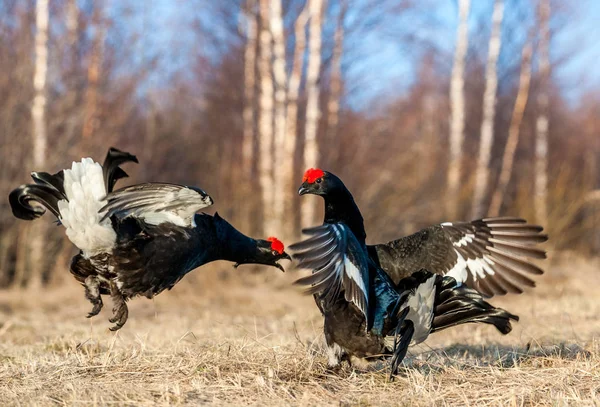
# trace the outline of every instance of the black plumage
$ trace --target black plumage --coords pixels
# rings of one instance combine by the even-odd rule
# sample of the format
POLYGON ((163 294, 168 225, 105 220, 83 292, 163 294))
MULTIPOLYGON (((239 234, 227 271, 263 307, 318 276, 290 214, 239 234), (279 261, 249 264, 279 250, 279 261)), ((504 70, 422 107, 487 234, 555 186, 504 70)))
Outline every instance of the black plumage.
POLYGON ((195 214, 201 209, 213 203, 211 197, 199 188, 164 183, 150 183, 134 185, 113 192, 114 182, 128 175, 118 166, 126 162, 137 162, 136 156, 111 148, 102 167, 88 158, 54 175, 39 172, 31 174, 36 184, 21 186, 10 193, 9 199, 14 215, 20 219, 31 220, 41 216, 47 207, 65 226, 69 237, 81 250, 72 260, 70 269, 75 278, 84 286, 86 297, 94 306, 88 317, 97 315, 103 306, 102 295, 110 295, 114 305, 111 330, 121 329, 128 317, 127 299, 140 295, 150 298, 166 289, 170 289, 190 271, 212 261, 223 260, 234 262, 236 266, 251 263, 268 265, 284 270, 278 261, 282 259, 290 259, 280 242, 273 237, 268 240, 254 239, 243 234, 218 215, 195 214), (44 207, 29 204, 34 200, 44 207))
POLYGON ((368 246, 370 257, 396 282, 405 277, 416 269, 424 268, 442 275, 449 274, 487 297, 512 293, 518 294, 523 292, 525 287, 535 287, 535 283, 531 277, 543 274, 543 270, 526 259, 543 259, 547 256, 544 251, 534 246, 547 240, 547 235, 542 233, 542 226, 527 224, 525 220, 519 218, 497 217, 465 222, 448 222, 426 228, 411 235, 387 243, 368 246))
MULTIPOLYGON (((504 335, 511 330, 510 320, 519 320, 516 316, 488 304, 477 291, 459 284, 453 277, 439 275, 423 267, 417 267, 396 279, 382 268, 377 257, 373 257, 365 242, 366 234, 361 213, 351 194, 340 179, 332 173, 310 168, 306 173, 299 191, 300 196, 308 193, 322 196, 325 202, 324 225, 304 230, 311 237, 289 247, 297 252, 292 256, 298 261, 298 267, 313 269, 312 275, 299 279, 296 283, 310 287, 305 291, 315 296, 316 302, 324 317, 324 330, 328 351, 330 367, 336 367, 345 358, 352 356, 364 358, 392 357, 392 374, 394 374, 405 355, 409 345, 421 342, 431 333, 454 325, 473 322, 493 324, 504 335)), ((406 247, 415 242, 409 241, 406 247)))

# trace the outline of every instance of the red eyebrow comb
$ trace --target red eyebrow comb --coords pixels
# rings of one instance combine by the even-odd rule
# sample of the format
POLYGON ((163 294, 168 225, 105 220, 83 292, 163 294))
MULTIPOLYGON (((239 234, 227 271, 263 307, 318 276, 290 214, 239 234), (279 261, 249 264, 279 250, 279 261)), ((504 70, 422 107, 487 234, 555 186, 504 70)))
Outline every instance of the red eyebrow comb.
POLYGON ((271 242, 271 246, 272 250, 276 251, 277 253, 282 254, 284 251, 284 245, 280 240, 275 237, 270 237, 266 239, 268 240, 267 241, 271 242))
POLYGON ((325 174, 323 170, 316 168, 311 168, 305 171, 302 181, 303 182, 314 183, 317 179, 323 177, 325 174))

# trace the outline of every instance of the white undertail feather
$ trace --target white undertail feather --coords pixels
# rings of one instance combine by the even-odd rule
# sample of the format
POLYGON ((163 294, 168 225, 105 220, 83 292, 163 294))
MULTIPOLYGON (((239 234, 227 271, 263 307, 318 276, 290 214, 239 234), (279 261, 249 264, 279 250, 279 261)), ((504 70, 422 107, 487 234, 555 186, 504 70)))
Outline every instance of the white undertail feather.
POLYGON ((435 287, 436 275, 433 275, 426 281, 418 286, 414 293, 409 296, 406 305, 410 309, 405 319, 412 321, 414 326, 414 332, 411 345, 417 344, 424 341, 428 336, 430 332, 433 318, 433 312, 435 296, 435 287))
POLYGON ((102 166, 89 158, 84 158, 79 162, 73 162, 71 169, 64 169, 64 189, 68 200, 62 200, 58 202, 61 223, 66 227, 66 234, 73 244, 83 251, 86 256, 91 256, 111 249, 116 241, 116 234, 111 225, 110 218, 100 222, 101 217, 97 212, 107 203, 104 199, 107 193, 104 182, 102 166))

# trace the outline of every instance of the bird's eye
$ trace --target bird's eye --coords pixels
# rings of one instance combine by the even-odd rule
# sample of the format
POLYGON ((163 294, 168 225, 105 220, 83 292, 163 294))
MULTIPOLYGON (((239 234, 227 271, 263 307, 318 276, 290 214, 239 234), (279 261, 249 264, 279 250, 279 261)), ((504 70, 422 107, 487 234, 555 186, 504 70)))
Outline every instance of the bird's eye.
POLYGON ((276 250, 272 250, 272 254, 273 256, 277 256, 279 254, 276 250))
POLYGON ((316 181, 316 183, 320 184, 322 182, 322 178, 318 178, 316 181))

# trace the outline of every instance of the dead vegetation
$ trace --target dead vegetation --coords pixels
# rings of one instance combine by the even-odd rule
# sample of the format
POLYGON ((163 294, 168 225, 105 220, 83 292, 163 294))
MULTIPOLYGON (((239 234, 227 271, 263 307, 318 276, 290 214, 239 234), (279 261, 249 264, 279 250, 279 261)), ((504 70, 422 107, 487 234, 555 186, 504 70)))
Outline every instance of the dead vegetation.
POLYGON ((321 318, 311 298, 303 297, 289 285, 298 272, 253 274, 242 268, 235 272, 205 269, 190 276, 172 291, 159 296, 152 301, 137 299, 131 303, 131 317, 126 328, 116 334, 108 332, 107 309, 90 322, 84 318, 88 306, 79 287, 69 280, 63 287, 40 292, 4 291, 0 297, 0 391, 3 405, 197 405, 206 403, 229 405, 598 405, 600 401, 600 300, 600 277, 597 263, 589 264, 566 258, 556 262, 534 291, 525 295, 495 299, 494 303, 521 315, 510 336, 502 337, 488 326, 467 326, 434 335, 425 345, 413 348, 399 377, 393 382, 387 382, 387 364, 376 363, 363 370, 353 370, 346 366, 338 373, 327 372, 322 347, 321 318))

